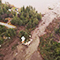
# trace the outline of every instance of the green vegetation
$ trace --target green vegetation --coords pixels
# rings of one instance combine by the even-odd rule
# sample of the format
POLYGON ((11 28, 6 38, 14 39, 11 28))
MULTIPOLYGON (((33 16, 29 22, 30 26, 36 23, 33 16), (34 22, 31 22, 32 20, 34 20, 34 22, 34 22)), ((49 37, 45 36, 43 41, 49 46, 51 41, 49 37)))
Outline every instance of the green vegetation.
POLYGON ((26 41, 25 42, 29 40, 29 33, 28 33, 25 31, 21 30, 19 33, 19 35, 20 39, 23 35, 26 39, 26 41))
POLYGON ((35 30, 35 28, 38 24, 42 17, 41 13, 39 14, 40 13, 36 13, 38 12, 34 10, 36 9, 30 6, 27 6, 25 9, 24 5, 19 12, 20 13, 16 16, 15 14, 14 16, 12 20, 11 19, 11 24, 18 26, 24 26, 25 30, 28 30, 26 31, 20 31, 19 34, 20 39, 23 35, 24 37, 25 35, 26 41, 24 42, 29 41, 29 32, 31 32, 34 28, 35 30))
POLYGON ((52 10, 52 8, 47 8, 50 10, 52 10))
POLYGON ((60 26, 57 30, 56 28, 56 34, 59 34, 60 36, 60 26))
MULTIPOLYGON (((50 34, 45 34, 44 36, 40 37, 40 45, 39 46, 40 52, 44 60, 60 60, 60 43, 57 43, 55 40, 57 39, 55 38, 53 33, 48 33, 50 34)), ((59 27, 56 31, 57 34, 59 34, 60 32, 59 33, 60 29, 59 27)))
POLYGON ((0 1, 0 5, 2 3, 1 0, 0 1))
POLYGON ((4 32, 6 31, 6 27, 1 25, 0 26, 0 35, 4 32))
MULTIPOLYGON (((36 13, 38 12, 34 10, 36 9, 30 6, 27 6, 25 9, 24 5, 19 12, 19 14, 15 13, 17 12, 11 11, 11 12, 7 10, 12 8, 9 3, 2 4, 1 0, 0 1, 0 21, 6 22, 9 21, 4 19, 9 17, 12 18, 11 23, 12 24, 17 26, 17 30, 13 29, 9 28, 11 29, 9 29, 4 26, 0 25, 0 44, 1 46, 4 42, 8 41, 7 42, 9 41, 11 43, 11 41, 10 40, 14 40, 13 39, 13 36, 15 38, 16 35, 16 40, 19 40, 18 37, 21 38, 23 35, 26 39, 26 41, 24 42, 29 41, 29 37, 30 33, 33 29, 36 29, 34 28, 38 25, 39 21, 41 21, 42 16, 41 13, 36 13), (9 39, 5 39, 8 37, 12 38, 12 39, 9 40, 9 39), (19 28, 21 27, 25 29, 23 29, 19 28)), ((55 38, 56 39, 53 33, 48 33, 44 35, 45 36, 40 37, 40 45, 39 46, 40 52, 44 60, 60 60, 60 43, 55 42, 55 38)), ((59 36, 60 36, 60 28, 56 29, 56 31, 54 33, 59 36)), ((13 45, 12 43, 13 47, 12 45, 11 49, 14 50, 18 44, 13 45)), ((9 42, 8 44, 6 43, 5 43, 6 45, 5 47, 4 44, 3 47, 4 45, 4 50, 5 48, 7 46, 9 47, 9 42)), ((0 54, 1 57, 5 55, 1 54, 0 54)), ((2 51, 5 52, 3 49, 2 51)), ((51 9, 50 7, 49 9, 51 9)), ((21 39, 20 40, 21 42, 21 39)))
POLYGON ((22 26, 22 20, 19 19, 19 17, 14 17, 11 22, 13 24, 17 25, 22 26))
POLYGON ((35 10, 35 8, 32 7, 32 6, 28 6, 26 8, 24 6, 18 11, 18 13, 17 13, 17 11, 15 10, 16 8, 15 7, 11 7, 11 5, 7 2, 5 4, 2 3, 1 0, 0 0, 0 21, 7 23, 6 22, 10 22, 8 20, 13 19, 11 20, 11 24, 16 25, 17 26, 17 30, 14 29, 8 29, 5 26, 0 25, 0 44, 3 44, 3 42, 8 39, 5 38, 10 37, 13 38, 16 35, 16 37, 19 36, 21 38, 22 36, 25 36, 26 39, 26 41, 29 41, 29 36, 31 31, 36 28, 35 27, 38 25, 39 21, 41 21, 42 16, 41 13, 37 13, 37 11, 35 10), (23 30, 21 31, 18 30, 18 29, 20 29, 20 27, 23 27, 25 29, 25 31, 23 30), (17 32, 17 35, 16 35, 16 32, 17 32), (9 11, 9 9, 11 10, 9 11), (10 18, 10 19, 7 19, 10 18), (18 14, 18 13, 20 13, 18 14), (18 31, 18 32, 17 32, 18 31))
POLYGON ((11 51, 12 50, 14 50, 19 43, 19 39, 20 41, 22 40, 18 38, 21 38, 23 35, 26 39, 27 40, 24 42, 29 41, 29 37, 30 33, 33 29, 36 29, 34 28, 38 25, 39 21, 41 21, 42 16, 41 13, 36 13, 38 12, 34 10, 36 9, 30 6, 29 7, 27 6, 26 8, 24 7, 21 8, 20 11, 19 10, 17 14, 17 10, 16 12, 15 7, 11 7, 11 5, 10 4, 6 2, 4 5, 1 1, 1 0, 0 1, 0 22, 4 22, 7 23, 7 21, 9 25, 10 24, 16 25, 15 26, 18 28, 16 29, 9 28, 9 29, 4 26, 0 25, 0 59, 3 60, 6 55, 8 54, 8 56, 11 51), (11 21, 11 23, 9 22, 11 21), (9 50, 10 48, 11 50, 9 50), (19 13, 19 14, 18 15, 18 13, 19 13), (13 20, 11 20, 11 19, 12 19, 13 20), (6 52, 7 52, 7 53, 6 54, 6 52))
POLYGON ((0 45, 3 44, 4 39, 0 36, 0 45))
POLYGON ((16 31, 13 29, 7 29, 5 33, 5 36, 10 37, 12 37, 16 35, 16 31))
POLYGON ((7 10, 11 8, 10 4, 8 3, 2 4, 1 0, 0 1, 0 19, 1 21, 5 21, 5 18, 12 17, 13 17, 13 14, 9 11, 7 10))
POLYGON ((32 29, 35 28, 38 24, 41 19, 42 15, 41 17, 41 13, 39 14, 37 13, 33 7, 29 6, 30 7, 27 6, 26 8, 23 6, 20 11, 20 12, 19 16, 14 16, 11 22, 12 24, 20 26, 24 26, 28 29, 34 30, 32 29))
MULTIPOLYGON (((12 6, 7 2, 4 4, 2 4, 1 0, 0 1, 0 21, 7 22, 8 22, 8 20, 4 18, 12 18, 11 23, 12 24, 17 26, 18 27, 24 26, 22 27, 24 27, 26 31, 20 31, 19 34, 20 39, 22 37, 20 36, 25 36, 26 37, 26 41, 30 40, 29 39, 28 35, 29 37, 29 32, 31 32, 34 28, 35 30, 35 28, 38 24, 42 17, 41 13, 37 13, 37 11, 35 10, 36 9, 31 6, 27 6, 25 9, 24 5, 18 12, 20 13, 18 15, 17 12, 14 7, 10 7, 12 6), (11 9, 11 11, 8 10, 11 9), (14 12, 14 10, 15 10, 15 11, 14 12)), ((0 26, 0 41, 3 43, 2 41, 4 40, 3 37, 3 36, 8 37, 12 37, 16 35, 16 31, 13 29, 7 29, 6 27, 2 26, 0 26)))
POLYGON ((16 34, 16 30, 14 29, 8 29, 4 26, 0 25, 0 44, 4 44, 3 43, 5 39, 3 38, 4 36, 7 37, 14 37, 16 34))

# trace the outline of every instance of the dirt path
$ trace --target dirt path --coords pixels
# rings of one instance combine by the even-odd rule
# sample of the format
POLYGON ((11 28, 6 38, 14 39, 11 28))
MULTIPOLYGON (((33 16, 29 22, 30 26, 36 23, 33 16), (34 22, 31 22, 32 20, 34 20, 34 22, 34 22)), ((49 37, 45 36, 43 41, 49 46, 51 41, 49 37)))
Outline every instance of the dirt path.
POLYGON ((10 25, 6 23, 0 22, 0 25, 3 25, 9 28, 16 28, 16 26, 10 25))

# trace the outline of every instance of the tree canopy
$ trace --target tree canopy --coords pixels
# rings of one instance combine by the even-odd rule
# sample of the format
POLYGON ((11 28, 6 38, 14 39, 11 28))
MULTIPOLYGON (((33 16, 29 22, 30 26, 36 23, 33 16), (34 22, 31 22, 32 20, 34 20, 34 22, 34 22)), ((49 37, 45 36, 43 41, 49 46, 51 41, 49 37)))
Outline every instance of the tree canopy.
POLYGON ((10 29, 12 28, 8 29, 4 26, 0 25, 0 41, 1 45, 4 41, 4 40, 3 36, 8 37, 14 37, 16 34, 16 30, 14 29, 10 29))
POLYGON ((32 29, 37 26, 42 17, 41 14, 40 12, 40 14, 35 11, 35 10, 36 9, 31 6, 27 6, 25 9, 24 5, 21 9, 18 17, 14 16, 14 17, 11 22, 12 24, 20 26, 26 26, 27 29, 32 29))

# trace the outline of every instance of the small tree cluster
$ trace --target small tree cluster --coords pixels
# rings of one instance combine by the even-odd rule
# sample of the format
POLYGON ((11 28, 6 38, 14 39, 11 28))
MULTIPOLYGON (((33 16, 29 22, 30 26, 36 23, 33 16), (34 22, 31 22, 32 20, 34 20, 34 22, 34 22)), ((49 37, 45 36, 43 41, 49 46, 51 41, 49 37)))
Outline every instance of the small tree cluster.
POLYGON ((4 26, 0 25, 0 43, 1 45, 4 41, 4 40, 3 36, 8 37, 14 37, 16 34, 16 30, 14 29, 10 29, 12 28, 8 29, 4 26))
POLYGON ((10 37, 14 37, 16 35, 16 31, 13 29, 7 29, 5 33, 5 36, 10 37))
POLYGON ((20 39, 23 35, 26 39, 26 42, 29 38, 29 34, 25 31, 21 30, 19 33, 19 34, 20 39))
POLYGON ((26 8, 23 6, 20 11, 20 13, 18 17, 14 16, 14 17, 11 22, 12 24, 22 26, 26 26, 27 29, 32 29, 37 26, 42 17, 41 14, 40 12, 40 14, 35 11, 35 8, 31 7, 32 6, 27 6, 26 8))

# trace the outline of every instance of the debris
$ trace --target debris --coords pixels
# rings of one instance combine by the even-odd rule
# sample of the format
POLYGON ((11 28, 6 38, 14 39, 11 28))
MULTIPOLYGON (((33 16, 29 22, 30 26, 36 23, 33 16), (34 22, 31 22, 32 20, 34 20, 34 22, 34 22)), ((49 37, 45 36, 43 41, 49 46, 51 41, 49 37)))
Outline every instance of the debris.
POLYGON ((18 53, 15 54, 15 55, 16 56, 18 53))
POLYGON ((7 38, 10 39, 10 37, 7 38))
POLYGON ((25 39, 25 37, 23 36, 20 38, 22 39, 22 43, 24 43, 25 39))
POLYGON ((11 9, 9 9, 7 10, 11 12, 11 9))
POLYGON ((23 43, 23 44, 28 46, 28 44, 29 46, 32 41, 32 39, 29 39, 31 40, 25 43, 23 43))
POLYGON ((1 44, 0 47, 1 49, 1 44))
POLYGON ((28 36, 31 38, 31 35, 28 36))

